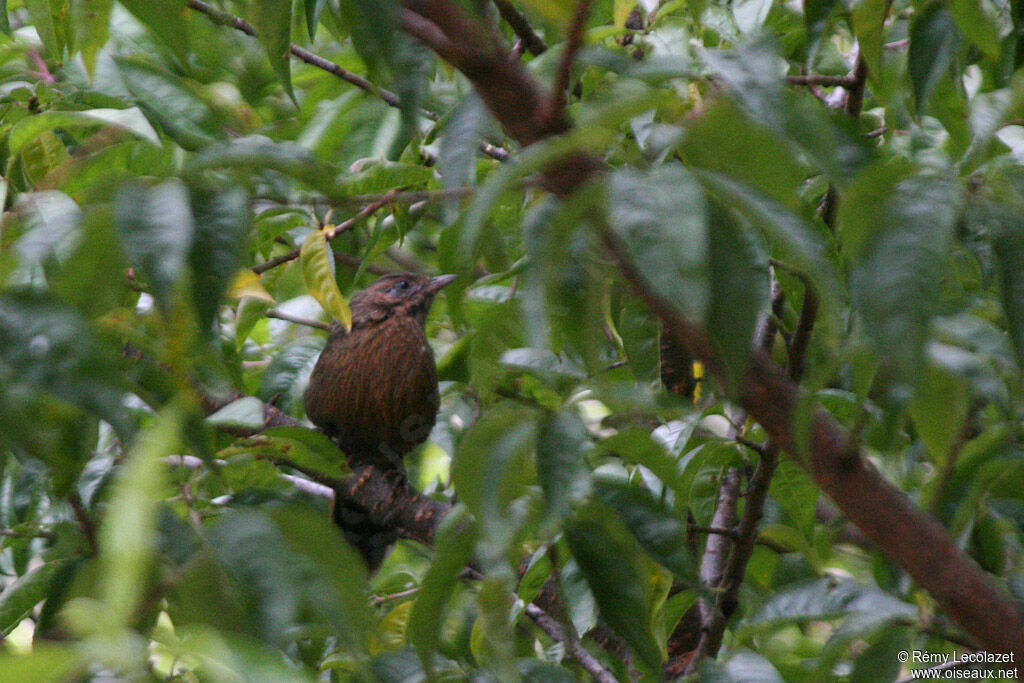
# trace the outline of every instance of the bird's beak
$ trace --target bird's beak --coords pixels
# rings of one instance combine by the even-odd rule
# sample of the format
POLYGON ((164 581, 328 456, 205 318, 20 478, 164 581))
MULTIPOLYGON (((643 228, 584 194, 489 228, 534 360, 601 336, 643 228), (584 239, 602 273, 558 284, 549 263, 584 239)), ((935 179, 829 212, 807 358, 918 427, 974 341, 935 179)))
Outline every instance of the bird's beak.
POLYGON ((457 276, 453 274, 447 274, 433 277, 425 287, 426 292, 430 295, 434 295, 440 290, 455 280, 457 276))

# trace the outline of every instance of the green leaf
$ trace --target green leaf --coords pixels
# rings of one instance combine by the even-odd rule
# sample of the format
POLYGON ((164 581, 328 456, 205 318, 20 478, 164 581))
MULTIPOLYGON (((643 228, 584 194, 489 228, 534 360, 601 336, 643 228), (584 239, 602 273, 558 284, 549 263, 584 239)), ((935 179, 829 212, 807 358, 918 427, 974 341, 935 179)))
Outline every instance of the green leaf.
POLYGON ((573 15, 574 3, 569 0, 518 0, 517 4, 521 5, 528 11, 541 17, 545 20, 561 27, 567 27, 573 15))
POLYGON ((184 272, 187 255, 192 244, 195 228, 186 188, 179 180, 169 180, 150 188, 134 182, 123 185, 116 194, 114 204, 114 218, 121 235, 125 249, 130 259, 148 279, 155 300, 165 316, 170 316, 174 294, 184 272))
POLYGON ((933 462, 940 465, 946 462, 956 441, 961 437, 968 412, 968 405, 970 397, 966 384, 962 378, 934 365, 929 363, 916 385, 914 397, 909 409, 916 430, 924 443, 933 462))
POLYGON ((888 619, 915 618, 916 608, 877 588, 864 585, 852 580, 828 577, 800 582, 775 593, 749 617, 745 626, 758 629, 773 627, 783 624, 833 619, 846 617, 856 613, 871 612, 888 619))
POLYGON ((0 670, 13 681, 32 681, 36 683, 59 683, 75 677, 77 671, 85 665, 80 654, 81 650, 71 646, 35 643, 30 654, 15 654, 9 650, 0 655, 0 670))
POLYGON ((112 126, 129 132, 143 139, 159 144, 159 137, 139 108, 131 107, 126 109, 96 109, 80 111, 46 111, 21 120, 12 127, 8 139, 8 144, 12 155, 17 154, 31 141, 43 132, 58 129, 94 128, 101 126, 112 126))
POLYGON ((569 514, 573 505, 582 500, 589 494, 591 486, 590 473, 583 459, 590 445, 585 425, 575 409, 564 409, 555 413, 547 414, 540 424, 537 445, 537 468, 541 486, 545 494, 546 513, 549 520, 561 520, 569 514))
MULTIPOLYGON (((227 143, 209 146, 190 158, 184 165, 184 174, 197 174, 203 171, 229 168, 271 170, 293 177, 307 184, 310 188, 319 190, 332 197, 339 197, 349 193, 355 194, 361 192, 353 189, 350 178, 346 185, 335 182, 339 172, 338 168, 319 159, 307 150, 291 142, 276 142, 264 136, 254 135, 231 140, 227 143)), ((418 168, 430 176, 430 169, 418 168)))
POLYGON ((51 185, 54 179, 72 159, 65 143, 53 131, 44 131, 25 146, 22 151, 20 160, 22 170, 27 181, 32 184, 44 187, 51 185))
POLYGON ((901 669, 901 658, 911 647, 906 628, 895 626, 890 626, 883 629, 881 634, 876 636, 867 648, 862 651, 857 657, 854 669, 850 676, 850 683, 871 683, 882 680, 897 680, 901 669))
POLYGON ((121 626, 125 627, 131 624, 142 599, 153 558, 158 506, 164 494, 164 457, 178 452, 184 418, 180 409, 173 405, 160 412, 151 424, 138 435, 115 483, 99 534, 101 573, 100 593, 112 618, 121 626))
POLYGON ((713 227, 709 232, 709 261, 711 273, 711 298, 708 315, 707 328, 724 364, 729 381, 735 388, 745 375, 750 355, 754 345, 754 336, 759 316, 766 314, 770 296, 767 255, 762 245, 727 213, 718 206, 712 205, 710 222, 713 227))
POLYGON ((804 19, 808 36, 808 41, 812 47, 812 51, 817 51, 817 44, 821 37, 826 27, 826 23, 837 3, 836 0, 808 0, 804 5, 804 19))
POLYGON ((620 169, 613 172, 608 179, 608 221, 628 256, 645 280, 660 297, 676 306, 689 318, 699 321, 704 319, 710 297, 707 264, 708 242, 707 231, 708 211, 703 192, 692 176, 680 164, 670 163, 645 173, 629 169, 620 169))
MULTIPOLYGON (((869 143, 850 119, 827 115, 816 98, 808 93, 787 91, 780 76, 780 58, 773 37, 762 33, 743 43, 736 49, 704 52, 704 58, 722 81, 730 87, 729 91, 746 115, 746 122, 731 126, 718 123, 713 134, 728 149, 736 150, 735 154, 724 154, 715 160, 716 144, 711 142, 703 155, 714 160, 708 170, 715 170, 718 163, 747 169, 747 173, 769 178, 777 165, 783 179, 789 179, 795 151, 819 167, 835 185, 842 188, 862 164, 874 157, 869 143), (777 140, 769 140, 769 149, 775 149, 779 140, 791 148, 789 155, 771 153, 774 158, 769 166, 759 169, 747 159, 764 157, 767 152, 754 145, 736 148, 739 141, 760 135, 755 131, 762 128, 774 134, 777 140), (739 136, 739 140, 727 140, 730 134, 739 136)), ((795 208, 795 192, 780 194, 768 192, 774 199, 791 208, 795 208)), ((716 105, 720 109, 727 109, 725 105, 716 105)))
POLYGON ((80 226, 82 212, 77 203, 65 194, 55 190, 21 194, 15 208, 22 219, 24 231, 15 243, 14 250, 19 258, 19 267, 12 277, 9 284, 39 284, 45 280, 44 265, 53 258, 64 263, 70 258, 76 245, 80 239, 80 226))
POLYGON ((191 207, 195 220, 195 229, 189 255, 189 262, 192 272, 192 296, 201 329, 212 336, 220 305, 229 285, 242 265, 242 260, 251 213, 248 194, 240 187, 219 192, 198 188, 190 188, 191 207))
POLYGON ((120 0, 121 4, 127 9, 166 46, 172 50, 179 59, 184 59, 189 51, 188 13, 186 0, 120 0))
POLYGON ((524 494, 531 473, 529 465, 531 453, 536 441, 536 428, 533 411, 520 406, 506 404, 492 407, 475 423, 460 440, 456 448, 452 470, 452 477, 459 499, 478 520, 481 533, 487 543, 480 551, 487 560, 494 560, 502 555, 516 532, 514 512, 510 507, 512 501, 524 494))
MULTIPOLYGON (((223 135, 223 125, 219 118, 200 95, 196 84, 171 73, 140 56, 130 55, 114 57, 124 85, 135 99, 148 117, 159 128, 185 149, 192 151, 201 149, 213 142, 216 135, 223 135)), ((137 0, 142 3, 150 4, 150 0, 137 0)))
POLYGON ((317 26, 318 26, 322 12, 328 0, 303 0, 305 14, 307 26, 307 31, 311 39, 315 38, 317 26))
POLYGON ((880 79, 882 75, 882 53, 884 41, 884 22, 888 9, 888 0, 857 0, 852 11, 852 25, 859 44, 861 55, 867 65, 869 75, 876 80, 880 79))
POLYGON ((1000 34, 995 18, 985 11, 985 4, 979 0, 949 0, 949 10, 956 22, 957 26, 964 36, 982 51, 989 58, 998 59, 1001 51, 1000 34))
POLYGON ((82 238, 75 251, 51 280, 51 288, 62 300, 70 304, 87 316, 94 318, 109 311, 131 296, 127 289, 124 276, 127 271, 127 262, 121 241, 110 218, 110 210, 100 210, 88 214, 81 224, 82 238))
MULTIPOLYGON (((489 111, 479 96, 472 92, 464 97, 455 108, 445 127, 437 163, 444 188, 466 188, 475 184, 475 164, 479 141, 484 128, 491 120, 489 111)), ((450 202, 456 207, 459 202, 450 202)))
POLYGON ((739 683, 747 681, 757 681, 761 683, 783 683, 784 679, 769 659, 762 655, 749 650, 738 650, 723 662, 708 658, 701 660, 698 670, 698 678, 709 683, 739 683))
POLYGON ((387 73, 390 60, 396 37, 399 32, 398 21, 400 6, 396 0, 339 0, 338 8, 349 31, 349 36, 371 75, 379 78, 387 73))
POLYGON ((528 348, 508 349, 502 353, 498 361, 502 365, 531 373, 543 379, 551 381, 559 379, 565 379, 578 380, 586 377, 586 372, 577 364, 546 349, 528 348))
POLYGON ((175 595, 180 620, 212 624, 234 632, 246 626, 263 641, 279 648, 295 641, 296 629, 307 629, 310 634, 323 633, 322 629, 311 629, 313 625, 325 625, 344 651, 351 654, 364 652, 374 625, 367 603, 368 586, 366 570, 358 553, 346 544, 339 531, 322 510, 297 503, 282 503, 274 501, 259 508, 243 507, 221 516, 210 530, 204 546, 205 565, 192 561, 202 572, 189 575, 191 594, 175 595), (222 614, 206 605, 193 602, 196 598, 225 603, 222 614))
POLYGON ((324 346, 324 340, 320 338, 304 338, 285 345, 274 357, 264 373, 257 396, 265 402, 277 405, 287 412, 296 411, 302 404, 302 393, 318 357, 324 346))
POLYGON ((960 44, 960 33, 947 5, 943 2, 935 1, 928 5, 920 12, 914 14, 909 33, 910 43, 908 55, 908 72, 913 89, 916 109, 918 113, 923 112, 938 82, 951 66, 960 44))
POLYGON ((879 231, 867 243, 861 259, 851 268, 850 285, 853 306, 863 318, 877 349, 884 352, 888 362, 906 380, 916 377, 928 331, 928 324, 934 312, 947 254, 960 212, 963 192, 959 184, 940 176, 916 176, 900 183, 876 219, 879 231))
MULTIPOLYGON (((112 352, 102 345, 79 314, 54 300, 51 296, 37 292, 9 290, 0 296, 0 376, 10 392, 9 398, 25 398, 43 392, 62 403, 69 402, 100 417, 112 425, 122 439, 130 439, 134 427, 132 417, 123 407, 124 378, 112 352)), ((56 411, 58 406, 51 403, 48 409, 56 411)))
POLYGON ((688 129, 678 148, 687 165, 721 174, 758 190, 791 210, 799 208, 797 189, 807 175, 789 148, 758 121, 752 120, 729 99, 715 101, 688 129))
POLYGON ((618 513, 621 519, 647 553, 660 564, 672 572, 676 580, 691 588, 698 588, 700 583, 695 562, 689 550, 686 525, 680 517, 645 488, 618 480, 599 478, 596 483, 598 496, 618 513))
POLYGON ((251 429, 261 429, 264 425, 264 413, 265 407, 262 401, 254 397, 249 396, 235 400, 219 409, 205 419, 209 424, 217 426, 246 428, 251 429))
POLYGON ((720 174, 703 171, 694 171, 699 180, 720 203, 737 211, 762 233, 765 240, 783 260, 807 274, 815 284, 816 289, 826 311, 835 305, 838 293, 841 289, 837 273, 827 254, 827 245, 821 234, 800 217, 786 210, 782 205, 746 186, 720 174))
POLYGON ((786 514, 797 529, 809 538, 812 534, 819 495, 819 490, 805 469, 788 459, 783 459, 778 464, 769 488, 769 495, 786 514))
POLYGON ((349 476, 351 472, 344 456, 333 441, 320 432, 303 427, 277 427, 265 431, 261 436, 276 446, 287 460, 306 472, 314 472, 339 479, 349 476))
POLYGON ((24 0, 24 5, 29 14, 29 18, 38 35, 49 58, 56 64, 62 64, 67 34, 67 26, 61 22, 58 8, 49 0, 24 0))
POLYGON ((285 548, 299 562, 288 579, 300 589, 304 603, 325 623, 331 626, 332 630, 353 654, 359 655, 365 652, 375 625, 367 600, 369 588, 361 557, 343 541, 337 529, 326 517, 317 515, 308 507, 297 505, 270 508, 268 515, 285 548))
POLYGON ((477 535, 476 526, 463 507, 456 507, 445 516, 435 535, 433 560, 423 579, 409 618, 407 629, 408 640, 416 648, 425 669, 429 672, 432 668, 434 654, 437 650, 441 632, 440 626, 444 621, 452 594, 458 584, 459 576, 471 559, 477 535))
POLYGON ((645 586, 644 569, 639 560, 637 543, 614 513, 599 504, 592 504, 580 510, 577 516, 565 529, 566 539, 599 607, 602 620, 632 646, 638 657, 653 670, 658 671, 664 656, 653 634, 651 626, 651 613, 645 586))
POLYGON ((656 475, 662 483, 685 499, 689 497, 689 490, 682 491, 677 488, 679 477, 677 458, 668 451, 663 444, 653 439, 649 431, 635 425, 627 425, 615 434, 599 442, 598 452, 615 456, 629 462, 644 466, 656 475))
POLYGON ((415 186, 430 182, 436 177, 431 168, 419 164, 385 161, 371 161, 359 164, 360 172, 353 174, 347 173, 341 178, 333 191, 339 196, 346 196, 352 194, 379 194, 393 189, 415 186))
POLYGON ((75 39, 76 45, 80 51, 90 77, 94 76, 96 57, 100 50, 108 42, 110 19, 114 0, 82 0, 71 4, 72 18, 75 28, 75 39))
POLYGON ((1024 221, 1016 211, 1000 212, 1001 221, 994 237, 993 249, 1000 277, 1000 291, 1002 304, 1008 323, 1008 330, 1019 365, 1024 368, 1024 221))
POLYGON ((295 95, 292 87, 290 65, 292 0, 261 0, 252 5, 253 11, 253 23, 256 29, 258 39, 266 51, 271 65, 289 97, 295 102, 295 95))
POLYGON ((327 244, 325 233, 321 230, 316 230, 307 237, 301 246, 300 261, 304 280, 308 291, 320 304, 324 310, 332 319, 337 321, 347 330, 351 329, 352 317, 348 302, 339 289, 334 276, 334 262, 327 244))
POLYGON ((6 586, 0 597, 0 636, 6 637, 20 624, 22 620, 30 615, 35 607, 49 595, 53 576, 67 563, 63 559, 44 563, 35 567, 6 586))

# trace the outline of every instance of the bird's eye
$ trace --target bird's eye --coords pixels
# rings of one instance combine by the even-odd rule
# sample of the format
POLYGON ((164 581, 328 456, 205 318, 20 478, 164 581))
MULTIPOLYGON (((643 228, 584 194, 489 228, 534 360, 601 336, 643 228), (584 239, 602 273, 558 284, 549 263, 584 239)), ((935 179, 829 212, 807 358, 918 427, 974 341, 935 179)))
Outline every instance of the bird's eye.
POLYGON ((392 296, 402 296, 406 294, 410 288, 410 285, 408 281, 403 279, 394 284, 390 292, 392 296))

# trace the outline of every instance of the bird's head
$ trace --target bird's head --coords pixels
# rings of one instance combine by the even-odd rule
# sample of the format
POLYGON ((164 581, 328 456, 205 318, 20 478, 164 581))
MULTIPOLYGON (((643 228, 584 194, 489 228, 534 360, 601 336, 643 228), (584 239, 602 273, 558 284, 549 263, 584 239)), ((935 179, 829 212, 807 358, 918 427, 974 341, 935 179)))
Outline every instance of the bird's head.
POLYGON ((444 275, 432 277, 409 273, 398 273, 383 276, 364 289, 353 295, 350 305, 352 311, 354 328, 374 324, 395 316, 407 316, 414 317, 422 323, 437 292, 455 279, 456 275, 444 275))

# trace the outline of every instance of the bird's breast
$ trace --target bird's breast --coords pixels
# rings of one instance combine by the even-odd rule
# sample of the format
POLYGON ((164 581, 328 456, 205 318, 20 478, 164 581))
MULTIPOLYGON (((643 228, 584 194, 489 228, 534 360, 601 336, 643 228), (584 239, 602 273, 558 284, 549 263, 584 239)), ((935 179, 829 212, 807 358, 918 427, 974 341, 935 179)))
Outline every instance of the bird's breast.
POLYGON ((315 423, 333 433, 344 450, 350 454, 359 453, 363 459, 385 462, 394 462, 427 438, 435 420, 438 406, 437 383, 434 359, 421 324, 413 318, 395 317, 364 328, 355 329, 337 343, 326 348, 313 374, 307 399, 307 413, 315 423), (310 400, 311 394, 320 397, 317 401, 310 400))

